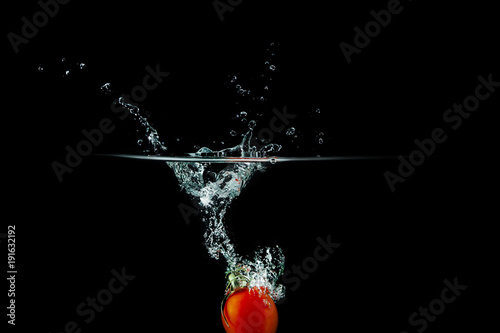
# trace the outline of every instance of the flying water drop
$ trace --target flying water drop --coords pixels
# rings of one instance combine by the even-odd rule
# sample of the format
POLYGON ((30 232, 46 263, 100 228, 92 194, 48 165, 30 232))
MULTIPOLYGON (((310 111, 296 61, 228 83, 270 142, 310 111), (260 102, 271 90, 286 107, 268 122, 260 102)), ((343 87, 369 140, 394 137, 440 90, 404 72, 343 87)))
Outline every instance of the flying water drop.
POLYGON ((110 94, 111 92, 111 85, 109 82, 104 84, 100 87, 101 91, 102 91, 106 94, 110 94))

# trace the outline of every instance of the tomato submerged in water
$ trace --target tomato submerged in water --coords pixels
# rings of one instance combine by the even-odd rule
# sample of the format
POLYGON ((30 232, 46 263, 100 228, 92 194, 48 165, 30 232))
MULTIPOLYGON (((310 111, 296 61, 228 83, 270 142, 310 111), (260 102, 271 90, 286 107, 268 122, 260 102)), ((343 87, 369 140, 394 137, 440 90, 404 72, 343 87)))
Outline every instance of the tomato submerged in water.
POLYGON ((228 297, 221 315, 223 325, 227 333, 275 333, 278 325, 278 315, 276 306, 274 302, 267 292, 265 288, 254 287, 251 289, 245 287, 234 290, 228 297))

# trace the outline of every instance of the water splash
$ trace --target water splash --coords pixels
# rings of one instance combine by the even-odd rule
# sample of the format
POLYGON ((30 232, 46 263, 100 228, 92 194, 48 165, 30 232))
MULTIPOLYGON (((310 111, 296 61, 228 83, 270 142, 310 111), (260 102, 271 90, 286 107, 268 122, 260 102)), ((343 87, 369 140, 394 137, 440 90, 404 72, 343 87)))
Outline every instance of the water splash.
MULTIPOLYGON (((202 208, 201 212, 206 231, 204 232, 205 245, 210 256, 215 259, 223 257, 227 264, 227 273, 239 269, 250 282, 250 287, 257 286, 267 288, 271 297, 275 300, 279 300, 284 296, 285 288, 276 282, 283 272, 284 266, 284 256, 282 251, 279 247, 265 248, 258 249, 252 259, 243 257, 238 254, 233 243, 229 237, 224 222, 224 216, 233 199, 239 196, 242 190, 257 171, 263 171, 265 167, 262 163, 231 163, 221 167, 210 163, 188 162, 165 162, 173 170, 183 190, 191 196, 202 208)), ((266 156, 270 152, 278 152, 282 146, 271 144, 263 147, 258 151, 250 144, 252 137, 252 129, 243 138, 242 142, 236 146, 217 151, 212 150, 206 147, 201 148, 191 155, 198 156, 266 156)))
MULTIPOLYGON (((181 188, 197 202, 205 228, 204 237, 205 243, 209 256, 215 259, 224 259, 227 265, 227 272, 239 270, 250 282, 249 287, 266 287, 273 300, 278 300, 284 297, 285 287, 276 283, 284 269, 284 256, 282 250, 277 246, 257 249, 253 258, 246 258, 237 253, 235 245, 229 237, 224 220, 225 215, 233 200, 238 196, 254 174, 265 169, 264 163, 241 162, 218 164, 219 163, 170 161, 166 163, 173 171, 179 182, 181 188)), ((272 42, 268 50, 270 54, 265 64, 266 70, 261 76, 265 87, 253 93, 254 87, 249 87, 250 83, 243 81, 235 75, 230 76, 227 85, 233 89, 238 99, 242 99, 248 102, 246 106, 236 103, 238 112, 234 118, 238 120, 238 126, 244 130, 231 129, 229 134, 234 137, 240 133, 244 133, 241 143, 235 146, 215 151, 207 147, 197 147, 195 152, 188 155, 198 157, 212 156, 221 157, 262 157, 271 156, 283 149, 281 145, 273 143, 265 145, 258 150, 252 143, 253 132, 257 125, 256 116, 252 111, 251 105, 257 105, 262 106, 262 102, 267 101, 272 79, 271 74, 276 70, 276 66, 273 62, 276 48, 272 42)), ((117 102, 129 111, 145 130, 147 139, 153 147, 153 152, 159 155, 168 149, 160 140, 157 132, 140 112, 140 108, 121 97, 117 102)), ((138 141, 139 145, 144 146, 144 141, 138 141)))
MULTIPOLYGON (((135 120, 137 120, 142 127, 144 127, 146 133, 145 135, 149 143, 152 147, 154 153, 159 154, 169 149, 160 141, 159 135, 156 129, 148 122, 147 118, 140 114, 140 110, 139 106, 133 104, 129 101, 122 97, 118 98, 118 103, 129 111, 131 115, 133 115, 135 120)), ((144 142, 140 139, 140 146, 144 142)), ((143 152, 149 152, 147 149, 143 152)))

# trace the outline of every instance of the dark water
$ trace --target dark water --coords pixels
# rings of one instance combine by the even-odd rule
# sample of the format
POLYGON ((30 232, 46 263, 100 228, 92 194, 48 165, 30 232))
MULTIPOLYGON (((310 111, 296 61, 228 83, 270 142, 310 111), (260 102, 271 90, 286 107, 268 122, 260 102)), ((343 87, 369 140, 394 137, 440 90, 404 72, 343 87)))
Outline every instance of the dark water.
MULTIPOLYGON (((17 224, 17 331, 61 332, 73 320, 83 332, 125 331, 135 326, 139 331, 174 330, 181 324, 187 332, 222 332, 219 309, 225 285, 225 264, 208 256, 204 243, 202 220, 187 194, 181 192, 173 172, 163 162, 103 158, 94 154, 139 154, 148 149, 142 127, 112 104, 122 94, 140 94, 138 86, 154 85, 154 71, 161 82, 138 104, 171 153, 192 152, 204 146, 217 150, 237 144, 251 120, 257 120, 256 130, 270 128, 274 109, 297 115, 272 141, 283 146, 282 156, 409 155, 417 148, 415 141, 429 139, 437 127, 446 130, 447 139, 392 191, 383 173, 389 171, 398 175, 399 160, 339 161, 276 164, 254 177, 226 211, 227 230, 239 253, 251 255, 258 247, 279 245, 285 256, 285 277, 278 281, 287 288, 285 300, 279 303, 280 332, 291 332, 307 326, 307 331, 368 331, 415 332, 424 326, 419 307, 438 306, 445 279, 469 286, 433 320, 426 319, 426 332, 451 332, 466 326, 476 330, 487 327, 494 311, 484 297, 490 294, 495 241, 492 224, 495 179, 494 146, 496 123, 491 119, 498 104, 498 88, 456 129, 442 119, 445 111, 474 93, 481 75, 499 82, 494 11, 486 6, 458 4, 439 6, 423 2, 402 3, 404 9, 348 63, 338 44, 354 42, 355 28, 373 20, 370 12, 387 8, 387 2, 293 3, 287 2, 243 1, 221 21, 211 2, 163 4, 85 1, 68 3, 15 55, 6 37, 6 94, 4 98, 4 141, 6 170, 6 224, 17 224), (108 304, 105 293, 114 271, 123 272, 134 277, 108 304), (70 157, 72 171, 56 175, 54 161, 66 166, 67 148, 84 151, 90 147, 82 142, 91 142, 92 153, 79 159, 70 157), (99 311, 86 304, 98 295, 107 302, 99 311), (269 70, 270 43, 279 44, 272 59, 275 69, 269 70), (408 318, 416 311, 421 324, 410 325, 408 318), (297 138, 285 134, 290 127, 295 127, 297 138), (108 81, 112 90, 107 94, 100 89, 108 81), (237 83, 251 94, 235 91, 237 83), (247 112, 247 122, 240 120, 241 111, 247 112), (82 302, 86 315, 76 312, 82 302)), ((5 34, 21 31, 23 16, 30 17, 41 8, 34 0, 8 9, 5 34)))

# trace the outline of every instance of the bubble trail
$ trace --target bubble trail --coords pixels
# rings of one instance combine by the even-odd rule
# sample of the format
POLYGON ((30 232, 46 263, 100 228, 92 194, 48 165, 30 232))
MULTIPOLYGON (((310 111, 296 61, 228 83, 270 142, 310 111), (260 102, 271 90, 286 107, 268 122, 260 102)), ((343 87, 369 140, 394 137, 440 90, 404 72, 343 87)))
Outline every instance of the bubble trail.
MULTIPOLYGON (((249 287, 257 286, 266 288, 273 299, 278 300, 284 297, 284 286, 276 283, 283 272, 285 259, 282 251, 278 246, 258 249, 252 259, 243 257, 237 253, 235 246, 228 235, 224 221, 225 214, 232 201, 239 196, 241 192, 255 172, 264 170, 264 165, 260 163, 249 163, 250 160, 259 160, 258 158, 244 157, 240 156, 263 154, 269 150, 273 150, 268 146, 264 147, 258 152, 250 144, 253 132, 250 130, 239 145, 218 151, 214 151, 206 147, 201 148, 190 156, 172 161, 166 160, 167 165, 173 170, 182 189, 196 201, 200 207, 205 228, 204 238, 206 247, 210 256, 215 259, 224 258, 227 264, 226 272, 232 272, 238 270, 250 281, 249 287), (209 156, 225 156, 226 163, 216 168, 209 156), (227 160, 233 162, 228 164, 227 160)), ((155 158, 166 161, 160 155, 155 158)), ((273 148, 278 152, 280 147, 273 148)))

